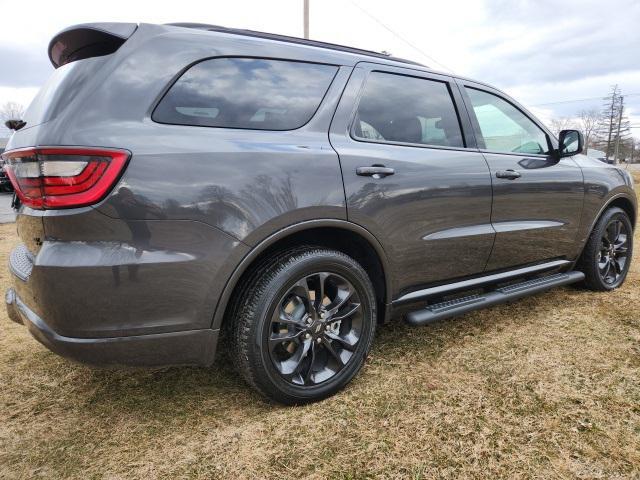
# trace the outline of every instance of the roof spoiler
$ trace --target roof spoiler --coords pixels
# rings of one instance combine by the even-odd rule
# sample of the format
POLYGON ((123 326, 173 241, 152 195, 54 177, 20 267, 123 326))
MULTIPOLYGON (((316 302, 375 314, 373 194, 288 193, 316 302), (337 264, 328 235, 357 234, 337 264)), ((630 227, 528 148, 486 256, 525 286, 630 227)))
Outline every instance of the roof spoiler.
POLYGON ((51 63, 56 68, 76 60, 111 54, 117 50, 136 30, 138 24, 132 23, 89 23, 68 27, 54 36, 49 44, 48 52, 51 63))

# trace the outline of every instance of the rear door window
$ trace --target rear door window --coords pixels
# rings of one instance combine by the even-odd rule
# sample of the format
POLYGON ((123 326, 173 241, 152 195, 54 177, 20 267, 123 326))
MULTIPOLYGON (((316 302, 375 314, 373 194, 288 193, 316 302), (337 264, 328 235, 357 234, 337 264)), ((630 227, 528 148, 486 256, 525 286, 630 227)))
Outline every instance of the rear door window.
POLYGON ((452 97, 446 82, 382 72, 372 72, 367 80, 363 94, 358 107, 356 119, 352 131, 353 136, 360 139, 379 142, 393 142, 452 147, 464 147, 462 132, 452 97))
POLYGON ((161 123, 200 126, 268 130, 291 130, 301 127, 309 121, 319 106, 339 67, 329 65, 277 60, 246 58, 217 58, 198 63, 185 72, 169 90, 156 108, 152 116, 153 120, 161 123))

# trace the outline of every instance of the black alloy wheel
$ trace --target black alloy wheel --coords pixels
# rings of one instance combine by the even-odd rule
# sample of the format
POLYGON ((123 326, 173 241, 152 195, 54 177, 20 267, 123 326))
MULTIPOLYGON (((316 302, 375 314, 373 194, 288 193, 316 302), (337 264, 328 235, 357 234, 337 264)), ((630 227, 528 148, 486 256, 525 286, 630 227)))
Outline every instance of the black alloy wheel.
POLYGON ((603 282, 610 285, 616 284, 619 280, 622 274, 626 272, 628 248, 628 244, 630 240, 630 236, 625 224, 619 219, 613 218, 607 225, 601 239, 600 250, 598 258, 598 269, 603 282))
POLYGON ((268 340, 270 357, 275 366, 285 380, 296 385, 312 385, 321 383, 333 377, 350 362, 362 334, 363 321, 360 298, 352 284, 342 276, 329 272, 319 272, 299 278, 280 299, 271 319, 271 332, 268 340))
POLYGON ((343 388, 361 369, 372 344, 377 320, 377 297, 371 280, 359 263, 345 253, 323 247, 300 246, 270 256, 255 266, 247 278, 241 281, 241 288, 235 296, 227 319, 232 328, 232 344, 236 366, 246 381, 259 392, 270 399, 287 404, 302 404, 326 398, 343 388))
POLYGON ((622 285, 627 275, 632 258, 633 242, 633 227, 628 215, 623 209, 612 207, 605 211, 597 221, 585 246, 582 254, 575 267, 585 274, 584 286, 591 290, 598 291, 605 291, 612 290, 622 285))

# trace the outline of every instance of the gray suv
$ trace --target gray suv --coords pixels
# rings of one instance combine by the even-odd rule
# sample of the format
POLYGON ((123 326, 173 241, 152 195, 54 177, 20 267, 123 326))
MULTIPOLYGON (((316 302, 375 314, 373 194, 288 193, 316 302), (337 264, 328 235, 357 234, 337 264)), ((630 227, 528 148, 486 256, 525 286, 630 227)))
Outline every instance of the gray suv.
POLYGON ((630 264, 637 205, 632 180, 626 172, 581 155, 583 138, 578 131, 564 130, 558 138, 513 99, 486 84, 436 72, 419 64, 363 50, 282 36, 196 24, 155 25, 102 23, 74 26, 53 37, 48 52, 55 69, 13 134, 4 156, 18 200, 17 229, 22 242, 9 257, 14 286, 6 294, 9 317, 25 325, 36 339, 58 354, 91 364, 161 365, 180 364, 210 365, 223 332, 238 371, 258 392, 288 405, 321 399, 344 387, 362 367, 378 324, 400 315, 416 326, 574 282, 599 292, 621 286, 630 264))

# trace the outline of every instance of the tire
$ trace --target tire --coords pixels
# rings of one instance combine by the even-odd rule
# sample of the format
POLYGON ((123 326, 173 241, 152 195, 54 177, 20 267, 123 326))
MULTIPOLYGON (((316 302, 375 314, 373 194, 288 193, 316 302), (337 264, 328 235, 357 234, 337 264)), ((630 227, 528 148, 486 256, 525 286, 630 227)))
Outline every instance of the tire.
POLYGON ((577 265, 577 269, 586 274, 583 286, 592 291, 610 291, 622 285, 627 275, 632 258, 633 244, 633 230, 631 222, 627 214, 621 208, 613 207, 606 210, 599 219, 592 231, 577 265), (615 240, 616 230, 619 225, 620 230, 615 240), (609 259, 609 269, 603 267, 609 259))
POLYGON ((377 317, 375 292, 367 273, 355 260, 341 252, 321 247, 307 246, 285 251, 261 262, 243 281, 230 310, 232 359, 246 382, 267 398, 283 404, 303 404, 323 399, 342 389, 360 370, 370 349, 374 335, 377 317))

